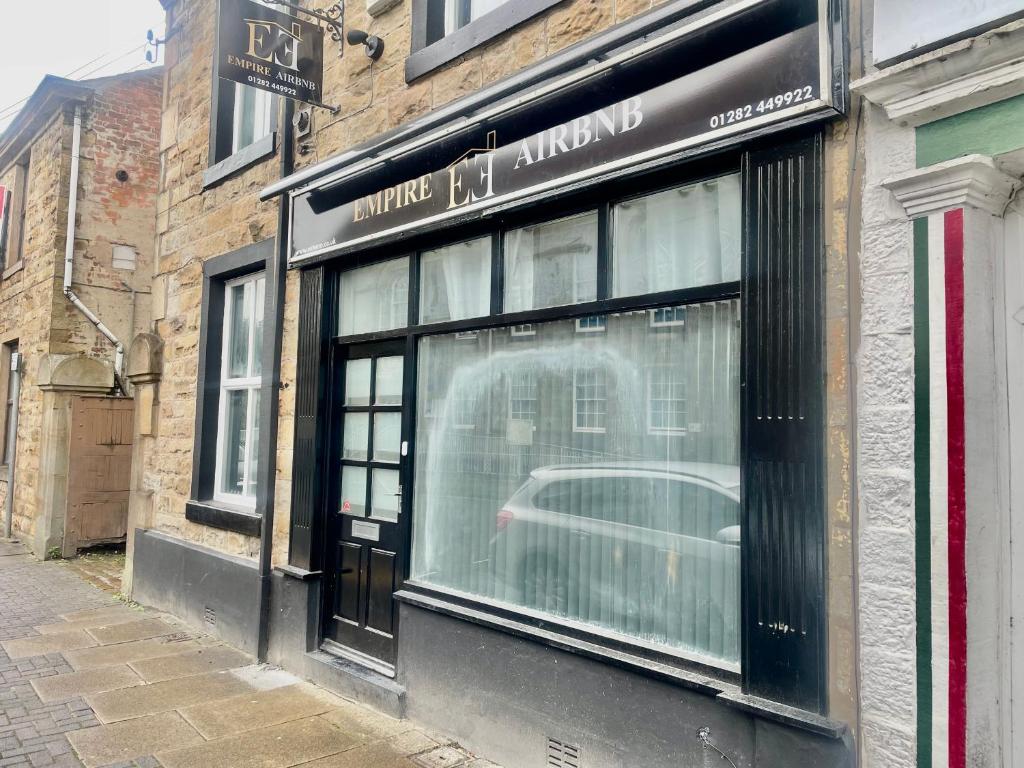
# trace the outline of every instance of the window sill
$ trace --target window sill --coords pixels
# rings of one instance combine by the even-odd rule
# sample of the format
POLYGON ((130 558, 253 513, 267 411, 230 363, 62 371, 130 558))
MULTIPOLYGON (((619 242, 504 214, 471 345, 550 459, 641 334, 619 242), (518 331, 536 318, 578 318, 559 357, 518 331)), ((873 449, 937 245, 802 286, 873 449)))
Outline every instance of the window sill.
POLYGON ((0 276, 0 280, 6 280, 24 268, 24 261, 20 258, 19 260, 5 269, 0 276))
POLYGON ((830 738, 841 739, 849 732, 846 725, 817 714, 742 693, 739 685, 718 677, 656 661, 625 651, 612 648, 521 621, 466 606, 422 591, 416 586, 395 592, 395 600, 415 607, 436 612, 613 665, 698 692, 713 697, 724 705, 743 711, 756 717, 830 738))
POLYGON ((291 578, 302 581, 307 581, 318 580, 322 575, 322 571, 310 571, 288 564, 274 566, 273 570, 291 578))
POLYGON ((558 0, 518 0, 509 2, 435 42, 415 51, 406 60, 405 75, 407 84, 452 61, 467 52, 495 38, 562 1, 558 0))
POLYGON ((276 152, 276 132, 271 132, 270 134, 209 167, 203 172, 203 189, 208 189, 221 183, 227 179, 272 155, 276 152))
POLYGON ((261 531, 262 517, 252 511, 239 508, 235 508, 209 501, 188 501, 186 505, 185 516, 187 520, 204 525, 255 537, 260 535, 261 531))

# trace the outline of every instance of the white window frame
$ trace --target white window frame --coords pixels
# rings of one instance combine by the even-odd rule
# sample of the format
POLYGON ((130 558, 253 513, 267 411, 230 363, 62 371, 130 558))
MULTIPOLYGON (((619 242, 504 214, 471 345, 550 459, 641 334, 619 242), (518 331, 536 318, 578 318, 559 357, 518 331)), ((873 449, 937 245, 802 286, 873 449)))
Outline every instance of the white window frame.
POLYGON ((649 310, 650 322, 650 327, 654 328, 667 327, 685 326, 685 319, 661 320, 656 319, 658 312, 663 312, 667 310, 671 310, 675 312, 682 309, 685 317, 685 306, 672 306, 670 307, 661 307, 649 310))
POLYGON ((272 117, 274 102, 274 97, 269 92, 236 82, 234 98, 232 124, 232 155, 270 134, 272 130, 272 117), (254 126, 253 141, 249 144, 241 145, 241 130, 243 115, 243 96, 245 88, 252 88, 255 95, 254 100, 254 113, 253 120, 254 126))
MULTIPOLYGON (((573 420, 573 432, 580 433, 605 434, 607 427, 607 419, 608 415, 607 378, 604 382, 604 398, 578 398, 579 377, 580 373, 592 373, 604 375, 603 370, 587 368, 589 369, 577 369, 573 371, 573 380, 572 384, 573 400, 572 416, 573 420), (605 426, 593 427, 579 425, 581 413, 579 407, 580 402, 604 402, 604 410, 601 414, 605 426)), ((595 410, 594 415, 598 414, 595 410)))
POLYGON ((256 284, 265 277, 265 271, 260 271, 227 281, 224 285, 224 305, 221 347, 221 369, 219 391, 218 416, 213 500, 217 502, 255 508, 257 496, 223 491, 223 484, 225 463, 226 437, 229 392, 243 390, 248 392, 247 398, 242 488, 250 486, 253 453, 256 449, 252 437, 259 418, 258 409, 253 406, 254 395, 259 393, 263 375, 252 375, 256 356, 262 352, 262 339, 257 339, 255 317, 251 317, 248 326, 248 345, 249 355, 247 377, 232 377, 228 376, 231 345, 231 313, 230 296, 233 289, 241 285, 253 284, 253 299, 252 310, 256 309, 256 284))
POLYGON ((527 323, 525 324, 520 324, 511 326, 510 331, 510 335, 513 337, 532 337, 536 335, 536 331, 535 324, 531 323, 527 323))
POLYGON ((510 0, 501 0, 495 7, 476 16, 473 15, 473 0, 444 0, 444 33, 445 37, 482 18, 510 0), (468 10, 469 18, 464 18, 464 12, 468 10), (463 6, 468 5, 468 9, 463 6))
MULTIPOLYGON (((666 366, 653 366, 648 369, 647 375, 646 400, 648 434, 661 435, 686 435, 689 431, 687 427, 655 427, 654 422, 653 403, 655 399, 671 403, 676 402, 682 402, 684 406, 683 414, 688 420, 689 414, 688 407, 689 403, 685 395, 685 382, 675 382, 670 380, 666 382, 656 382, 660 384, 667 383, 670 388, 670 395, 674 394, 672 388, 677 386, 683 389, 683 397, 679 398, 671 397, 654 397, 655 376, 659 373, 672 370, 666 366)), ((684 423, 689 423, 685 418, 684 423)))
POLYGON ((509 420, 530 421, 535 431, 538 412, 538 384, 536 374, 532 372, 526 373, 510 373, 509 384, 509 420), (532 403, 529 419, 522 418, 526 411, 514 407, 514 403, 532 403), (532 397, 523 397, 521 391, 517 392, 517 387, 525 388, 532 397))
POLYGON ((585 317, 576 319, 575 324, 575 329, 577 333, 601 333, 605 331, 607 327, 607 315, 591 315, 585 317), (599 319, 601 322, 596 325, 589 325, 588 322, 594 319, 599 319))

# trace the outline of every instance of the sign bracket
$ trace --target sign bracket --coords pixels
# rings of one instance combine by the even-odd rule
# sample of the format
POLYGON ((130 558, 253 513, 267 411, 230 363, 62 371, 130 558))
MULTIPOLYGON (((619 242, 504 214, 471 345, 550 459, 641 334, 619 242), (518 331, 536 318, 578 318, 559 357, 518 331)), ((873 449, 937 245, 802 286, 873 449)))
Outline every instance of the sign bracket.
MULTIPOLYGON (((339 58, 343 56, 344 48, 343 22, 344 0, 339 0, 326 8, 319 10, 308 9, 287 0, 264 0, 265 4, 283 6, 316 19, 330 28, 331 39, 338 43, 339 49, 339 58)), ((319 103, 314 106, 320 106, 335 111, 330 107, 325 107, 319 103)))

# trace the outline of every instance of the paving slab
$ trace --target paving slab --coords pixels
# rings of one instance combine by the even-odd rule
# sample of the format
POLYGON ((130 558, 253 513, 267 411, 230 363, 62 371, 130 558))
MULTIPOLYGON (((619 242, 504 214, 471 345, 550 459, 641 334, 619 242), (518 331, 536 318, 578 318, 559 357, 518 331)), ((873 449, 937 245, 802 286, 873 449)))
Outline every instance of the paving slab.
POLYGON ((340 700, 338 706, 323 715, 324 718, 346 733, 350 733, 360 742, 391 738, 415 728, 409 721, 395 719, 348 701, 340 700))
POLYGON ((464 752, 452 746, 443 746, 425 753, 412 757, 412 763, 419 768, 451 768, 455 766, 465 766, 471 757, 464 752))
POLYGON ((344 733, 320 717, 313 717, 270 727, 171 751, 157 753, 156 757, 165 768, 235 768, 242 766, 249 768, 287 768, 343 751, 357 743, 351 735, 344 733))
POLYGON ((142 679, 126 665, 114 665, 35 679, 30 682, 42 702, 46 703, 88 694, 121 689, 142 684, 142 679))
POLYGON ((179 629, 160 619, 153 618, 139 620, 126 623, 88 629, 84 630, 96 639, 99 644, 104 645, 115 644, 151 638, 176 633, 179 629))
POLYGON ((13 568, 36 562, 33 556, 25 554, 8 554, 0 558, 0 569, 13 568))
POLYGON ((195 704, 227 698, 252 690, 246 683, 228 672, 216 672, 125 689, 90 695, 85 698, 99 719, 104 723, 108 723, 189 706, 195 704))
POLYGON ((87 768, 125 762, 166 750, 179 748, 203 742, 203 738, 175 712, 165 712, 120 722, 81 730, 68 735, 69 741, 87 768))
POLYGON ((100 618, 89 618, 35 626, 35 630, 41 634, 54 634, 76 629, 101 629, 112 626, 138 621, 139 617, 135 615, 117 616, 108 616, 100 618))
POLYGON ((251 658, 245 654, 227 646, 210 647, 188 650, 178 654, 130 662, 131 667, 148 683, 152 683, 210 672, 226 670, 251 663, 251 658))
POLYGON ((103 607, 79 610, 59 615, 62 620, 69 622, 75 622, 85 620, 99 619, 102 624, 102 620, 117 618, 121 616, 126 616, 136 619, 149 618, 153 617, 153 613, 140 608, 134 608, 120 603, 103 607))
POLYGON ((200 644, 193 639, 170 640, 166 637, 162 637, 113 645, 92 647, 76 650, 65 651, 64 655, 70 665, 77 670, 131 662, 181 653, 199 648, 200 644))
POLYGON ((249 730, 271 726, 294 720, 303 719, 330 711, 333 702, 308 685, 293 685, 268 691, 258 691, 215 702, 204 703, 181 710, 181 715, 207 739, 215 739, 249 730))
POLYGON ((36 636, 5 641, 0 643, 11 660, 16 659, 48 654, 66 650, 92 647, 97 645, 97 641, 83 630, 72 630, 67 632, 36 636))
MULTIPOLYGON (((420 768, 414 756, 446 748, 421 732, 413 730, 387 741, 376 741, 304 764, 300 768, 420 768)), ((461 761, 464 765, 470 757, 463 753, 458 753, 461 757, 461 761)), ((460 763, 450 763, 455 766, 460 763)))

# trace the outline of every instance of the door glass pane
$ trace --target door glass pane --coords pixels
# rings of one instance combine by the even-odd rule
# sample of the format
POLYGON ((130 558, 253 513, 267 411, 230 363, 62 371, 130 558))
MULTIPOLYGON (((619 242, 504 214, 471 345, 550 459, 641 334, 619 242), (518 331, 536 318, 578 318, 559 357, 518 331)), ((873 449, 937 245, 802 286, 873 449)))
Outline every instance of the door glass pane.
POLYGON ((344 415, 343 436, 343 457, 347 459, 364 460, 368 459, 369 421, 369 414, 365 413, 351 412, 344 415))
POLYGON ((373 457, 375 461, 398 462, 400 457, 401 419, 401 413, 377 413, 374 417, 374 438, 373 457))
POLYGON ((371 363, 370 359, 349 360, 346 365, 345 386, 345 396, 344 405, 349 406, 368 406, 370 402, 370 379, 371 363))
POLYGON ((423 337, 418 343, 417 416, 411 576, 419 581, 593 627, 738 671, 740 636, 740 433, 739 300, 688 305, 684 323, 655 325, 647 311, 607 314, 606 332, 580 335, 573 319, 534 324, 534 335, 513 337, 507 327, 479 331, 477 343, 469 344, 452 334, 423 337))
POLYGON ((405 257, 344 272, 340 278, 339 321, 339 335, 349 335, 376 332, 406 327, 408 320, 408 288, 409 258, 405 257))
POLYGON ((377 363, 375 405, 399 405, 402 401, 404 358, 400 356, 378 358, 377 363))
POLYGON ((344 514, 361 517, 365 516, 365 508, 367 471, 365 467, 355 466, 343 466, 341 484, 341 505, 340 512, 344 514))
POLYGON ((491 237, 486 237, 422 253, 420 264, 421 282, 420 307, 420 319, 423 324, 484 316, 490 313, 491 237))
POLYGON ((227 305, 229 310, 227 376, 231 378, 247 377, 249 357, 249 330, 252 284, 248 282, 232 286, 229 290, 227 305))
POLYGON ((226 402, 226 409, 222 447, 221 493, 242 494, 244 490, 245 454, 246 427, 247 423, 248 390, 225 390, 226 402))
POLYGON ((505 235, 505 279, 504 312, 513 312, 592 301, 597 299, 597 245, 598 219, 596 211, 577 216, 511 231, 505 235))
POLYGON ((388 522, 396 522, 398 518, 400 498, 399 494, 399 470, 372 469, 372 495, 371 518, 388 522))
POLYGON ((740 280, 741 204, 739 175, 735 174, 676 188, 617 204, 613 211, 612 290, 614 296, 629 296, 740 280))

